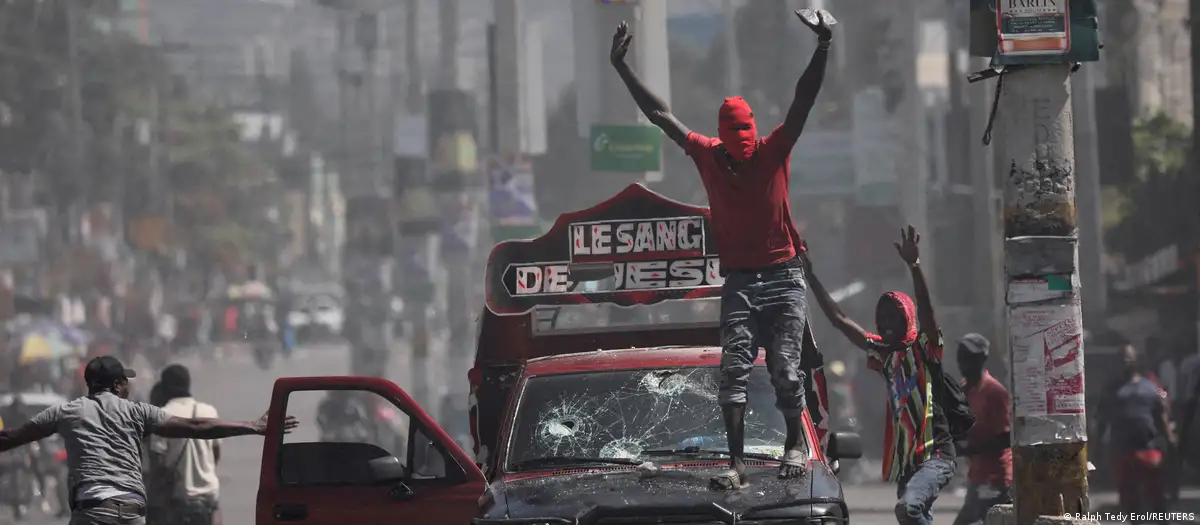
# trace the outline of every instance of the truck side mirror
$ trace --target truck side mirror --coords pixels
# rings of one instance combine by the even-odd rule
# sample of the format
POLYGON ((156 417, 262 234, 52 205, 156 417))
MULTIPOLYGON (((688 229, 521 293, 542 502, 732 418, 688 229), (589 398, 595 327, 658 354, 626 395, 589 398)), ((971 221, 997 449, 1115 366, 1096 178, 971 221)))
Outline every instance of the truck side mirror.
POLYGON ((836 460, 841 459, 858 459, 862 457, 862 445, 861 438, 857 433, 849 432, 834 432, 830 437, 828 445, 828 456, 832 459, 836 460))
POLYGON ((368 461, 373 481, 378 484, 396 483, 403 482, 407 476, 407 470, 397 457, 393 456, 387 456, 368 461))

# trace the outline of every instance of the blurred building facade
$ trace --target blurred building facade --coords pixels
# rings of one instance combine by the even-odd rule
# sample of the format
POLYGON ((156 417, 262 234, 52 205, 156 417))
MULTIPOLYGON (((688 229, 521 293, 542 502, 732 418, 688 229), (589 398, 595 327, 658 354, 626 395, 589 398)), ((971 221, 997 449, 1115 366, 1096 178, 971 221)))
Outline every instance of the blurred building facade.
POLYGON ((1105 31, 1105 48, 1102 55, 1104 73, 1098 81, 1099 87, 1123 86, 1136 116, 1150 115, 1161 112, 1180 122, 1190 123, 1192 119, 1193 97, 1191 65, 1191 33, 1188 21, 1189 0, 1104 0, 1100 4, 1104 10, 1101 20, 1105 31))

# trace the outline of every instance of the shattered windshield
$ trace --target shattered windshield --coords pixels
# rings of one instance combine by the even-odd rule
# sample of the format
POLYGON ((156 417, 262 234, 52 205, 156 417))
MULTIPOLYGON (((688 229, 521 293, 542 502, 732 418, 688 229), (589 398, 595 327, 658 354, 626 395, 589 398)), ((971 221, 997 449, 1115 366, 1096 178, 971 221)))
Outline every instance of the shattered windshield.
MULTIPOLYGON (((508 457, 509 465, 550 457, 637 458, 646 450, 695 448, 728 451, 720 409, 717 403, 718 367, 688 367, 674 369, 629 370, 541 376, 529 379, 520 402, 508 457)), ((748 389, 748 402, 745 419, 746 452, 781 456, 785 434, 782 415, 774 406, 774 394, 766 368, 759 366, 751 374, 748 389)))

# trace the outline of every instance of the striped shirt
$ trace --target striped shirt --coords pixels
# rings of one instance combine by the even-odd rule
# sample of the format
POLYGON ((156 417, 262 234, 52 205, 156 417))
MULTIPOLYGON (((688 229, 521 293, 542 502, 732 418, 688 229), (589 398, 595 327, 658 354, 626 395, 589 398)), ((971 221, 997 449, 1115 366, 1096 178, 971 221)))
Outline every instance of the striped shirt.
POLYGON ((881 347, 868 350, 868 367, 881 373, 888 382, 888 413, 885 417, 883 476, 884 481, 899 481, 912 474, 920 464, 936 456, 952 455, 952 441, 944 412, 935 400, 936 382, 939 378, 943 349, 942 335, 939 329, 936 343, 931 344, 927 335, 923 332, 903 351, 888 352, 886 348, 881 347))

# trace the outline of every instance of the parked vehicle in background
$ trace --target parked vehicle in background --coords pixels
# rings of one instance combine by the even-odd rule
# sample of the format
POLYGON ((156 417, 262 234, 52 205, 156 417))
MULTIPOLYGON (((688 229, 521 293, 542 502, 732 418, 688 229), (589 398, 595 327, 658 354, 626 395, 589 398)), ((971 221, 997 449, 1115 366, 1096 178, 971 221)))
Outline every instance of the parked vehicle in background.
POLYGON ((313 294, 311 295, 295 296, 291 303, 291 307, 287 317, 290 325, 295 332, 297 341, 300 345, 338 337, 342 334, 345 321, 345 312, 341 298, 331 294, 313 294))

